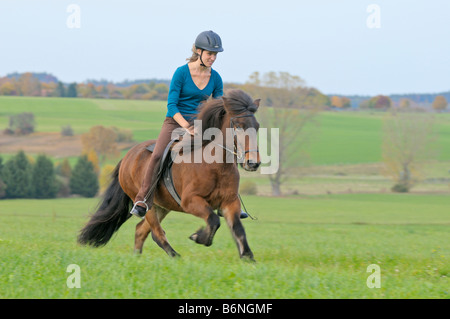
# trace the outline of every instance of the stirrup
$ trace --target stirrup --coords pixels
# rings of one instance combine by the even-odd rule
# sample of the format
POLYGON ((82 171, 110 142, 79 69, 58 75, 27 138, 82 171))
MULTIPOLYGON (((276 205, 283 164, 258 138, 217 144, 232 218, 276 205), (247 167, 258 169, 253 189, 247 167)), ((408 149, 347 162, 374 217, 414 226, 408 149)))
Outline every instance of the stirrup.
POLYGON ((139 218, 144 219, 146 213, 149 209, 148 205, 143 201, 137 201, 132 208, 131 212, 129 213, 139 218), (146 206, 146 210, 143 214, 136 208, 138 207, 142 208, 142 207, 137 205, 138 203, 142 203, 146 206))

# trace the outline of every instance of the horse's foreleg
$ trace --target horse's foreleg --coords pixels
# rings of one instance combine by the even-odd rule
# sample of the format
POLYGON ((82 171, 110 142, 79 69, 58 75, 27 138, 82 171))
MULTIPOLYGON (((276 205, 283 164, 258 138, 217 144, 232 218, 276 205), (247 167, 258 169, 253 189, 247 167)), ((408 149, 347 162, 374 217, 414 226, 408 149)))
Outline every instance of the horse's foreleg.
POLYGON ((189 238, 197 243, 202 244, 208 246, 212 245, 213 238, 217 230, 220 226, 220 218, 214 213, 212 209, 206 201, 206 200, 198 196, 194 196, 194 197, 187 199, 182 200, 182 207, 186 212, 198 217, 204 219, 207 225, 206 228, 199 229, 196 233, 192 234, 189 238))
POLYGON ((254 262, 253 254, 249 246, 246 238, 246 234, 240 218, 241 207, 238 199, 233 202, 222 207, 222 211, 225 219, 231 231, 233 237, 236 243, 241 258, 246 258, 254 262))

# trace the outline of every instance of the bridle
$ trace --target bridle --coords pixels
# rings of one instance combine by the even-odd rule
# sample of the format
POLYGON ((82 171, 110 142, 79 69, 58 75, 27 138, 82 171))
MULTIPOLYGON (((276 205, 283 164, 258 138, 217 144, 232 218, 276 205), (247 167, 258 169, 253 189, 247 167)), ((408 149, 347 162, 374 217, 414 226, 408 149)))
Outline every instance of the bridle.
POLYGON ((231 117, 230 120, 230 124, 229 128, 231 128, 233 133, 234 146, 234 150, 232 150, 228 148, 227 147, 213 141, 212 142, 216 145, 222 148, 235 156, 238 160, 242 160, 245 156, 246 154, 251 152, 255 152, 259 153, 259 149, 258 148, 256 149, 246 150, 243 152, 238 148, 242 149, 242 147, 237 147, 240 146, 239 141, 238 142, 235 126, 233 120, 237 118, 251 117, 255 117, 254 116, 253 114, 244 114, 246 115, 242 115, 231 117))

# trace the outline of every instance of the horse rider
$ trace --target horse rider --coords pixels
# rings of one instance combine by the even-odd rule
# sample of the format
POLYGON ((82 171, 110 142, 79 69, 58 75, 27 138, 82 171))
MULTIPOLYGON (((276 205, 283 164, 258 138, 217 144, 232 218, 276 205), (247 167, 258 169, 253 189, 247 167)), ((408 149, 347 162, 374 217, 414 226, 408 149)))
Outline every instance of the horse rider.
MULTIPOLYGON (((212 68, 218 53, 223 51, 222 42, 220 36, 216 33, 212 31, 204 31, 199 34, 192 49, 192 56, 186 60, 189 62, 177 68, 172 78, 169 90, 166 117, 164 121, 142 183, 139 191, 135 198, 134 204, 130 213, 139 217, 143 218, 148 210, 152 207, 153 203, 154 189, 150 189, 157 174, 159 163, 166 147, 171 140, 172 131, 180 127, 186 130, 189 134, 194 135, 194 129, 192 124, 198 113, 198 108, 202 101, 206 100, 211 96, 214 98, 220 98, 223 94, 223 82, 219 73, 212 68)), ((241 218, 249 217, 245 212, 241 211, 241 218)))

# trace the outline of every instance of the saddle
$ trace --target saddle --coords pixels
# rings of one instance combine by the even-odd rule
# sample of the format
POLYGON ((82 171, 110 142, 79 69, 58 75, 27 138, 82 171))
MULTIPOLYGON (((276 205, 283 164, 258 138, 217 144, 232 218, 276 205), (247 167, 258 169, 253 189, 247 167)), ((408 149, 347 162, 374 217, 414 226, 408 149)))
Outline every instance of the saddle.
MULTIPOLYGON (((179 141, 179 139, 173 139, 168 144, 165 149, 162 157, 159 164, 158 172, 156 176, 155 181, 153 181, 152 189, 155 188, 160 179, 162 178, 165 186, 168 191, 176 202, 181 206, 181 199, 174 186, 172 171, 173 161, 171 154, 171 148, 174 143, 179 141)), ((156 143, 156 142, 145 148, 149 151, 153 153, 156 143)))

